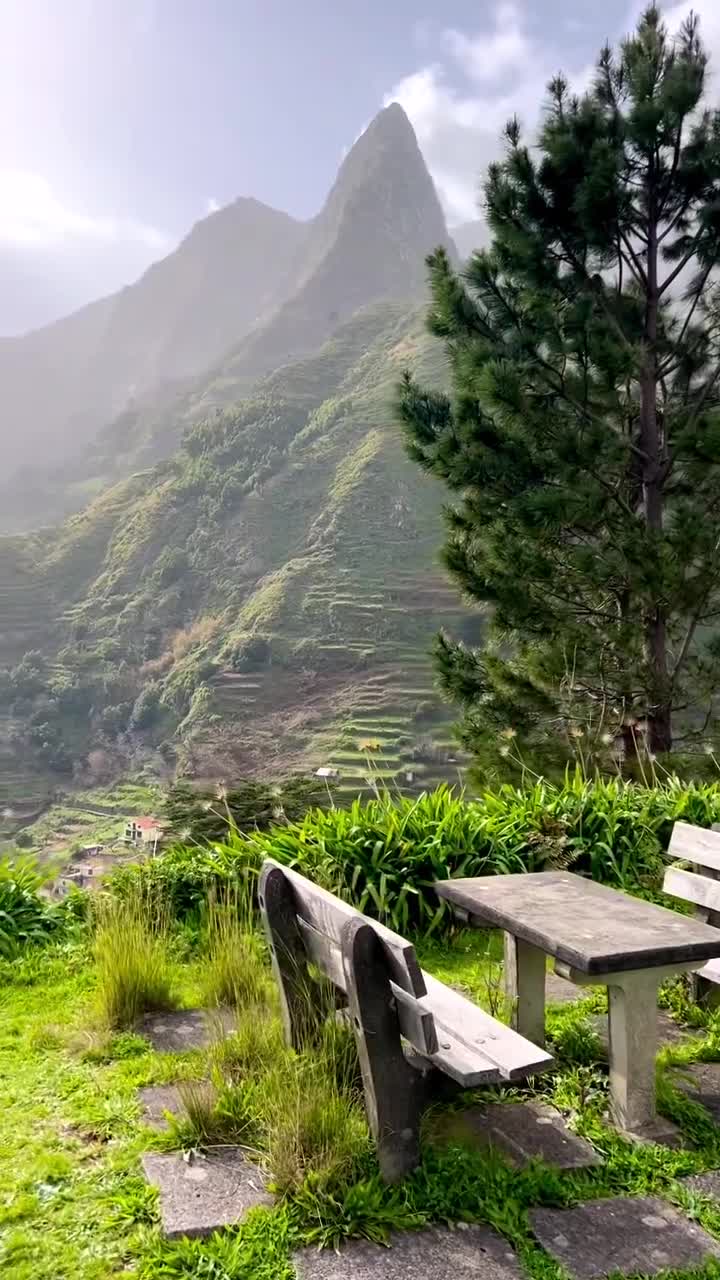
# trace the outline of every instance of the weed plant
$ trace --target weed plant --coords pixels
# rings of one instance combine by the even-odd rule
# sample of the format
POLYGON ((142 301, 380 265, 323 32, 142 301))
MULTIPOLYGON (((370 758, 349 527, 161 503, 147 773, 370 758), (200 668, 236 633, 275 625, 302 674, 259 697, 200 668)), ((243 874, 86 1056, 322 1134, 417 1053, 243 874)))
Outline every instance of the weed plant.
POLYGON ((351 1030, 335 1014, 334 1005, 322 984, 313 984, 314 990, 308 989, 307 1033, 303 1035, 304 1047, 298 1052, 285 1045, 276 999, 265 984, 266 1000, 239 1007, 234 1033, 216 1043, 212 1055, 212 1091, 188 1084, 181 1086, 185 1114, 174 1126, 175 1135, 185 1147, 237 1143, 251 1149, 266 1166, 278 1194, 285 1195, 297 1190, 310 1175, 324 1184, 346 1182, 368 1157, 372 1146, 365 1116, 355 1041, 351 1030))

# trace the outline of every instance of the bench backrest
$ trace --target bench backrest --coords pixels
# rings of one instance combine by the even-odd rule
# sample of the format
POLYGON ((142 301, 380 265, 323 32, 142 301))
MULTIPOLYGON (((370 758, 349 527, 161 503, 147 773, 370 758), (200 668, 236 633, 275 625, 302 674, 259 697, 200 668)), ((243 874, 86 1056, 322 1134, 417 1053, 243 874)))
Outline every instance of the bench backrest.
POLYGON ((667 853, 669 858, 688 863, 697 868, 700 873, 675 866, 669 867, 665 874, 663 888, 666 893, 698 906, 703 913, 720 913, 720 831, 714 828, 709 830, 679 821, 674 826, 667 853))
POLYGON ((281 875, 292 890, 297 922, 308 957, 331 982, 342 991, 347 990, 342 951, 343 933, 349 921, 359 919, 372 927, 382 947, 389 977, 396 1002, 401 1031, 407 1040, 422 1053, 434 1053, 437 1049, 437 1035, 433 1015, 423 1000, 427 993, 426 983, 412 943, 376 921, 368 918, 347 903, 295 871, 268 858, 264 863, 261 886, 270 874, 281 875))
POLYGON ((340 990, 348 991, 343 956, 343 937, 350 922, 358 921, 370 926, 381 946, 400 1031, 406 1041, 465 1089, 502 1080, 513 1081, 547 1069, 552 1063, 552 1057, 491 1016, 473 1002, 421 970, 412 944, 375 920, 368 919, 349 904, 285 866, 267 858, 263 865, 260 883, 260 898, 267 929, 271 924, 267 909, 273 887, 283 895, 291 894, 293 927, 297 927, 304 955, 340 990))

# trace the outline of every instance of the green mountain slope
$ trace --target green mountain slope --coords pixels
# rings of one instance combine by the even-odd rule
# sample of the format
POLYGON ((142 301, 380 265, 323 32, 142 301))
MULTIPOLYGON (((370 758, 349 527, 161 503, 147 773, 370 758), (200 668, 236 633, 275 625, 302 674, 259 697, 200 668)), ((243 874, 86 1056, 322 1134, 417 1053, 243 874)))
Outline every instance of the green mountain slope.
MULTIPOLYGON (((9 668, 0 683, 0 713, 26 730, 15 752, 30 774, 38 767, 59 778, 74 765, 81 774, 90 749, 103 750, 119 768, 149 760, 213 778, 331 763, 342 770, 342 786, 358 788, 370 766, 381 776, 414 774, 413 783, 457 775, 444 709, 433 692, 427 650, 437 626, 454 618, 460 629, 477 627, 433 560, 440 540, 440 491, 406 460, 389 405, 401 368, 419 367, 425 380, 443 380, 441 350, 424 335, 422 317, 402 303, 383 302, 359 312, 314 356, 287 367, 263 381, 252 398, 189 429, 182 448, 170 459, 132 475, 54 532, 0 541, 0 576, 15 585, 15 624, 0 642, 0 662, 9 668), (17 664, 27 648, 41 653, 17 664)), ((16 777, 8 799, 17 804, 22 786, 16 777)))
POLYGON ((270 371, 315 350, 359 309, 380 299, 419 299, 425 293, 425 254, 442 242, 453 252, 438 198, 407 116, 397 103, 381 111, 347 154, 321 212, 304 224, 252 200, 240 200, 198 223, 179 248, 128 289, 38 333, 0 343, 0 376, 7 441, 0 421, 4 468, 0 483, 0 531, 12 532, 55 522, 78 509, 130 471, 167 457, 178 444, 183 429, 214 409, 239 401, 270 371))

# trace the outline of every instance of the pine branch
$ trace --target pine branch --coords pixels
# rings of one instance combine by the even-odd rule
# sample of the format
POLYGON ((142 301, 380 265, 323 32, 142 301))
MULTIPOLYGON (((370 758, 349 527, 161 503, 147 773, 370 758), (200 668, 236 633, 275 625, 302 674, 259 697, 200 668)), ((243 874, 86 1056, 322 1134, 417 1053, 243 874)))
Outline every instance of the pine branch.
POLYGON ((700 227, 697 232, 688 251, 658 289, 658 297, 661 298, 671 286, 682 271, 697 254, 698 248, 702 239, 705 234, 705 228, 700 227))
POLYGON ((645 289, 647 288, 647 276, 630 243, 624 233, 620 230, 619 234, 622 241, 630 258, 629 265, 626 258, 625 260, 635 280, 639 284, 645 289))
MULTIPOLYGON (((670 359, 676 358, 678 348, 682 345, 705 286, 715 264, 710 260, 694 292, 692 304, 689 308, 679 335, 673 341, 676 350, 670 359)), ((659 367, 660 376, 666 376, 671 373, 670 368, 666 368, 662 362, 659 367)), ((704 340, 705 334, 701 334, 698 341, 704 340)), ((679 363, 676 368, 680 367, 679 363)))

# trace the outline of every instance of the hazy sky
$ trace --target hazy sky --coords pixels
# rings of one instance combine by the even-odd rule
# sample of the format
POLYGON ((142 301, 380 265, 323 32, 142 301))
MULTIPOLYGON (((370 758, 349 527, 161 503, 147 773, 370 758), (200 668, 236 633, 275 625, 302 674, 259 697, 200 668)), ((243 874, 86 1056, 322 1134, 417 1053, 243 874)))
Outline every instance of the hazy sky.
MULTIPOLYGON (((169 251, 201 215, 239 195, 252 195, 302 218, 314 214, 322 202, 345 150, 386 100, 399 99, 413 121, 451 223, 473 217, 478 176, 497 149, 498 132, 513 109, 532 125, 547 77, 562 66, 581 83, 604 38, 615 39, 630 27, 640 5, 628 0, 287 0, 0 0, 0 333, 14 333, 50 320, 135 278, 151 261, 169 251)), ((706 35, 720 75, 720 6, 716 0, 696 0, 706 35)), ((672 24, 691 7, 688 2, 668 10, 672 24)))

